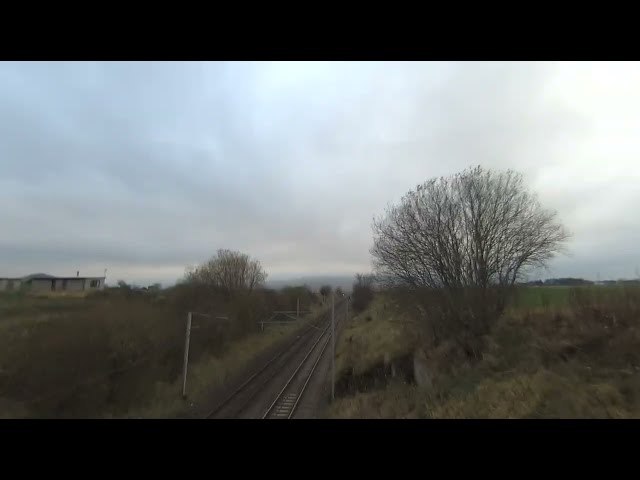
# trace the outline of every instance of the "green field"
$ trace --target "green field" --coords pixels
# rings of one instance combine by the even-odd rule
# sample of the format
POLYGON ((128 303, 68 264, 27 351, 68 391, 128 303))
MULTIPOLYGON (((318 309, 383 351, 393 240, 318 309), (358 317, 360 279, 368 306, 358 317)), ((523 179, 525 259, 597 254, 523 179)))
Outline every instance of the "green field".
POLYGON ((516 309, 528 309, 567 308, 576 303, 581 303, 587 297, 592 303, 608 303, 612 301, 621 301, 630 294, 640 291, 640 287, 634 286, 546 286, 542 287, 521 287, 517 289, 515 297, 512 302, 511 306, 516 309))

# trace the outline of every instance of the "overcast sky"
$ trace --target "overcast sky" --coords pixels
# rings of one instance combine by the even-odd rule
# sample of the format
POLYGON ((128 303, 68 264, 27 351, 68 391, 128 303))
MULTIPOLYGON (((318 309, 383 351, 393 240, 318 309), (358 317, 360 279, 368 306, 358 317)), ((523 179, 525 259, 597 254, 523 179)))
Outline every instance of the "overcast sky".
POLYGON ((553 208, 574 236, 568 246, 570 255, 558 258, 542 276, 633 277, 640 266, 640 64, 636 63, 289 63, 0 63, 0 276, 19 276, 39 271, 59 275, 101 275, 106 267, 108 280, 173 283, 187 267, 205 260, 221 248, 239 249, 261 260, 272 280, 311 274, 349 274, 370 269, 371 219, 429 177, 452 174, 474 165, 519 170, 544 207, 553 208))

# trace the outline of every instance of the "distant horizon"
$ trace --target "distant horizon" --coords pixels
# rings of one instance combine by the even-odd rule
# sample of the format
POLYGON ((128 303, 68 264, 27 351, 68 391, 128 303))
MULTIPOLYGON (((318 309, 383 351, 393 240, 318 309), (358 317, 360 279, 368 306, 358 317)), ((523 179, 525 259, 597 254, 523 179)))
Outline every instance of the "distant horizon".
MULTIPOLYGON (((274 278, 268 278, 265 283, 266 288, 274 284, 278 288, 285 286, 298 286, 307 283, 323 283, 339 282, 343 286, 347 281, 350 285, 355 282, 355 274, 351 275, 343 274, 311 274, 307 275, 297 275, 274 278)), ((599 278, 587 276, 567 275, 558 276, 554 275, 546 276, 530 276, 520 281, 525 282, 545 281, 551 279, 570 278, 587 280, 593 282, 638 280, 640 278, 632 276, 622 277, 606 277, 602 276, 599 278)), ((128 281, 120 278, 110 280, 108 275, 105 284, 109 286, 116 285, 119 280, 123 280, 128 284, 142 287, 160 283, 163 288, 174 286, 180 279, 165 282, 159 281, 128 281)))
MULTIPOLYGON (((369 270, 351 274, 341 273, 279 274, 267 277, 265 287, 276 283, 278 288, 289 283, 293 286, 308 283, 314 283, 323 282, 328 283, 335 282, 343 285, 347 283, 351 284, 355 281, 356 273, 371 274, 369 270)), ((178 283, 182 277, 160 280, 153 278, 144 278, 132 279, 110 276, 107 268, 107 274, 96 272, 80 272, 80 277, 105 277, 105 284, 109 286, 115 286, 120 279, 128 284, 143 287, 159 283, 164 287, 171 287, 178 283)), ((550 279, 569 278, 582 279, 594 282, 626 280, 638 280, 640 276, 636 275, 620 276, 605 276, 596 274, 592 276, 545 274, 547 275, 527 275, 523 282, 534 282, 540 280, 544 281, 550 279)), ((6 275, 0 272, 0 278, 23 278, 30 275, 39 274, 51 275, 55 277, 75 277, 77 271, 69 273, 59 273, 55 271, 46 271, 42 271, 25 273, 24 275, 6 275)))

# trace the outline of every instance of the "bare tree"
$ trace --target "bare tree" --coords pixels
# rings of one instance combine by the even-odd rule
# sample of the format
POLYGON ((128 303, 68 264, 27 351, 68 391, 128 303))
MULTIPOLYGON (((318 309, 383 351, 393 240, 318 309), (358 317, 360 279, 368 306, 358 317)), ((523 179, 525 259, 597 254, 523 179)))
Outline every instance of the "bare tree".
POLYGON ((355 282, 356 285, 369 287, 373 290, 375 283, 376 280, 374 275, 368 274, 363 274, 357 273, 355 277, 356 281, 355 282))
POLYGON ((267 277, 266 273, 258 260, 252 259, 246 254, 239 252, 224 249, 220 249, 215 256, 205 263, 197 267, 186 270, 185 279, 188 282, 204 284, 223 289, 230 292, 235 291, 252 291, 263 284, 267 277))
POLYGON ((496 172, 477 167, 447 178, 431 179, 405 195, 399 205, 389 207, 383 217, 374 220, 374 245, 371 251, 378 279, 388 286, 436 290, 442 294, 451 310, 468 309, 467 319, 457 318, 461 323, 469 323, 468 316, 480 331, 486 330, 489 321, 503 310, 509 290, 528 268, 544 266, 560 249, 569 235, 556 220, 556 214, 541 207, 536 197, 525 189, 521 175, 512 171, 496 172))

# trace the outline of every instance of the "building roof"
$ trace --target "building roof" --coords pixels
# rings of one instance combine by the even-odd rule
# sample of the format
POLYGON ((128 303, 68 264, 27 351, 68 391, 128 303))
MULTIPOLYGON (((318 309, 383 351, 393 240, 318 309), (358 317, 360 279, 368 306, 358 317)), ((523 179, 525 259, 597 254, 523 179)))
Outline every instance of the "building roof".
POLYGON ((106 278, 104 276, 98 277, 89 277, 85 276, 77 277, 78 276, 60 277, 49 276, 47 277, 39 277, 31 278, 27 280, 23 280, 25 281, 36 280, 102 280, 106 278))
POLYGON ((94 280, 102 280, 107 277, 101 276, 81 276, 65 276, 63 277, 59 276, 55 276, 43 273, 35 273, 37 274, 32 274, 22 277, 0 277, 0 279, 9 280, 20 280, 24 282, 35 280, 83 280, 87 279, 94 280))
POLYGON ((50 279, 57 278, 53 276, 48 274, 42 273, 34 273, 36 274, 31 274, 21 278, 23 279, 21 280, 27 281, 33 279, 50 279))

